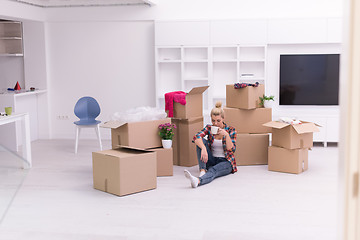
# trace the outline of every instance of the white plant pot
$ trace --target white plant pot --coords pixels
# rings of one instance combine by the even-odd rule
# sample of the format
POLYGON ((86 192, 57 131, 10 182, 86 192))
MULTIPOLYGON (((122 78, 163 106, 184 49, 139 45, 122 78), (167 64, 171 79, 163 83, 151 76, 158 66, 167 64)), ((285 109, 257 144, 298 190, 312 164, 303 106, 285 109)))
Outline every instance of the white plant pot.
POLYGON ((273 102, 275 101, 269 100, 265 100, 264 103, 264 107, 267 108, 272 108, 273 106, 273 102))
POLYGON ((162 144, 163 148, 166 148, 167 149, 172 147, 172 140, 166 140, 162 139, 162 144))

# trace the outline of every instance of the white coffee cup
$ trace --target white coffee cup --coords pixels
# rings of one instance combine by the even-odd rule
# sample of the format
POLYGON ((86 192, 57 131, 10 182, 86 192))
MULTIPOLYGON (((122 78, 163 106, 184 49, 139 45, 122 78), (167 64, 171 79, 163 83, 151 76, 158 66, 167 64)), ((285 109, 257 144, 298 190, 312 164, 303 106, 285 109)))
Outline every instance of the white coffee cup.
POLYGON ((218 134, 219 128, 220 127, 215 126, 211 126, 211 133, 214 134, 218 134))

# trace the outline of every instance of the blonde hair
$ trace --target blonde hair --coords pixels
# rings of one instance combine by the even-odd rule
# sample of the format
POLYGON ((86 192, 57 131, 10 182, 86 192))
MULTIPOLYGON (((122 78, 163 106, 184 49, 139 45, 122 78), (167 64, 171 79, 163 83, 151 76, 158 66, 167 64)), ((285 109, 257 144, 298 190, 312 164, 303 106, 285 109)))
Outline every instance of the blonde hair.
POLYGON ((215 107, 211 110, 210 117, 212 116, 216 116, 221 115, 222 118, 224 118, 224 110, 222 108, 222 103, 223 102, 220 101, 216 102, 215 107))

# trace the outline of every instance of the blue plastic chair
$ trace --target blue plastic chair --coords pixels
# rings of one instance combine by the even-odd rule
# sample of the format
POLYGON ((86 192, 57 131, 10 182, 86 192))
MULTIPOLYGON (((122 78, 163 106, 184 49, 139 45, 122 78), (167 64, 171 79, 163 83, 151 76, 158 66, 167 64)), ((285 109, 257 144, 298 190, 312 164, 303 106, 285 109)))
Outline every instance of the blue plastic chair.
POLYGON ((75 149, 75 153, 77 153, 78 146, 78 142, 81 128, 95 128, 95 130, 100 146, 101 151, 102 149, 102 145, 101 141, 99 124, 102 122, 95 119, 100 113, 100 107, 98 103, 94 98, 86 96, 79 99, 76 104, 74 108, 74 112, 76 116, 80 119, 79 121, 75 121, 74 123, 76 127, 76 136, 75 149))

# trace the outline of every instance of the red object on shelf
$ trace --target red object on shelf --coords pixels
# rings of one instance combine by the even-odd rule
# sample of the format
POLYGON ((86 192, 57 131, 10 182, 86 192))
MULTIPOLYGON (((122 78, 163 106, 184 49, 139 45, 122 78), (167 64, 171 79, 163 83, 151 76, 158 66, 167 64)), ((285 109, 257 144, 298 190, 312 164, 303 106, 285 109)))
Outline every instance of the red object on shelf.
POLYGON ((17 82, 14 88, 14 90, 21 90, 21 88, 18 82, 17 82))

